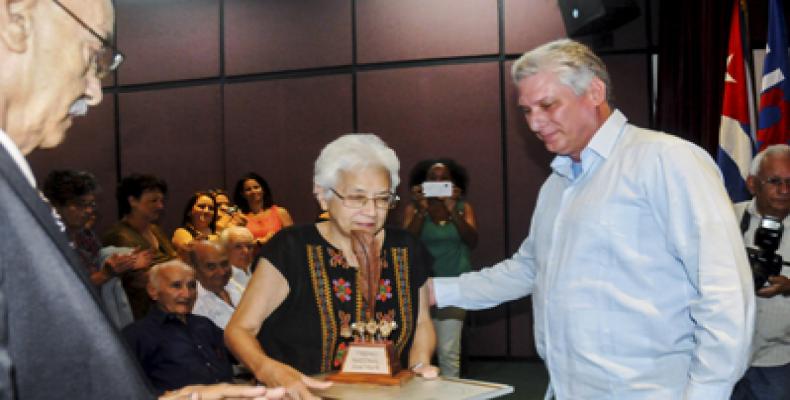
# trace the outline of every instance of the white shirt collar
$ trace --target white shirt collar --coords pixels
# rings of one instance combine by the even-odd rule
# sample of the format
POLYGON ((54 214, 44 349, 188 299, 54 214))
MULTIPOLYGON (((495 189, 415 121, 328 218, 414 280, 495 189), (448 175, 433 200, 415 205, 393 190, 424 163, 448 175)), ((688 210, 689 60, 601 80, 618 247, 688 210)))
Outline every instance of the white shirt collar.
POLYGON ((25 158, 16 145, 6 133, 0 128, 0 145, 8 152, 32 187, 36 188, 36 181, 31 169, 25 158))

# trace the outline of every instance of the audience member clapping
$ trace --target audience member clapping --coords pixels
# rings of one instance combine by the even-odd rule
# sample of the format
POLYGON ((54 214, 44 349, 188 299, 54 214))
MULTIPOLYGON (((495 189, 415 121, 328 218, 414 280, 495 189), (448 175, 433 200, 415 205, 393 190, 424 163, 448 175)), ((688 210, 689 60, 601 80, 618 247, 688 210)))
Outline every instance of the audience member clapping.
MULTIPOLYGON (((169 239, 156 224, 164 209, 164 202, 168 187, 164 181, 154 176, 134 174, 122 179, 118 186, 116 194, 119 212, 121 219, 106 232, 102 238, 103 245, 144 249, 152 251, 153 263, 160 263, 176 257, 176 252, 169 239)), ((123 278, 123 282, 135 319, 140 319, 146 315, 150 306, 150 300, 146 291, 147 277, 144 270, 128 272, 123 278)))
POLYGON ((100 256, 101 243, 98 237, 89 225, 96 216, 96 198, 95 193, 98 187, 94 176, 88 172, 69 170, 55 170, 50 173, 45 180, 43 187, 44 194, 55 208, 64 227, 71 243, 77 252, 82 263, 88 272, 92 283, 97 286, 101 286, 113 277, 122 274, 129 270, 145 268, 150 264, 150 253, 145 251, 138 251, 113 254, 103 260, 100 256))

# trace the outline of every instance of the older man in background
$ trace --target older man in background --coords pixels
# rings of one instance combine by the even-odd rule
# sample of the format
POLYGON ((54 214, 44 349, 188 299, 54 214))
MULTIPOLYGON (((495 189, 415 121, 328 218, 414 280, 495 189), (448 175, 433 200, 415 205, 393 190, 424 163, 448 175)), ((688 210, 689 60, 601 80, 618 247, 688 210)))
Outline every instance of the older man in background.
POLYGON ((231 382, 233 375, 229 354, 224 344, 223 331, 206 317, 191 314, 197 295, 197 285, 194 269, 180 260, 172 260, 155 266, 149 270, 148 292, 155 304, 145 318, 137 321, 123 329, 123 333, 146 373, 156 389, 163 392, 191 384, 203 384, 223 382, 231 382))
MULTIPOLYGON (((765 284, 757 289, 756 309, 757 313, 750 366, 734 390, 732 400, 763 400, 790 399, 790 296, 790 265, 777 266, 776 272, 766 269, 757 274, 765 284)), ((766 148, 753 159, 747 185, 754 199, 734 205, 736 214, 741 223, 741 228, 746 245, 757 250, 770 251, 761 247, 768 244, 763 240, 757 240, 757 231, 780 233, 774 251, 784 260, 790 260, 790 147, 786 144, 776 144, 766 148), (762 228, 764 220, 782 223, 775 231, 762 228)), ((769 267, 761 264, 754 267, 769 267)))
POLYGON ((217 242, 206 240, 195 240, 190 245, 191 249, 189 253, 190 261, 196 272, 197 282, 197 299, 193 312, 208 318, 221 328, 224 329, 240 300, 242 293, 241 289, 235 284, 231 282, 231 267, 224 247, 217 242))
MULTIPOLYGON (((116 69, 122 58, 109 40, 113 25, 113 10, 110 0, 0 0, 0 226, 6 227, 0 248, 0 399, 150 399, 155 397, 144 374, 100 306, 94 289, 64 234, 55 222, 52 209, 39 195, 34 177, 23 155, 39 147, 54 147, 60 143, 74 115, 82 114, 102 100, 101 78, 116 69)), ((204 400, 232 397, 282 396, 282 392, 256 388, 219 385, 186 388, 167 395, 169 399, 200 398, 204 400)))
POLYGON ((246 227, 238 226, 231 226, 222 231, 220 236, 220 240, 228 255, 228 259, 232 270, 231 283, 235 283, 243 290, 247 285, 252 273, 252 263, 255 250, 254 238, 252 234, 246 227))

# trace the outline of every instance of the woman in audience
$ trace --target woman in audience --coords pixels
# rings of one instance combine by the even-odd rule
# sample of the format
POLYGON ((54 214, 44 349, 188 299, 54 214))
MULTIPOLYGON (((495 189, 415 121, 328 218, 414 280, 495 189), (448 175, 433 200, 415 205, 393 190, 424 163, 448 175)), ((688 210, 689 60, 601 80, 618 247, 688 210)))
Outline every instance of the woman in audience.
POLYGON ((222 189, 215 189, 211 191, 214 198, 217 213, 216 224, 216 233, 219 234, 227 227, 232 226, 246 226, 247 222, 246 218, 239 210, 239 208, 231 203, 230 198, 226 191, 222 189))
MULTIPOLYGON (((450 159, 423 160, 417 164, 411 174, 410 183, 413 201, 407 206, 403 224, 406 229, 422 240, 435 259, 433 269, 435 276, 442 277, 457 276, 471 269, 470 250, 475 247, 478 238, 474 213, 472 206, 464 197, 468 181, 465 169, 450 159), (449 193, 438 194, 431 191, 423 191, 423 185, 426 181, 448 189, 449 193)), ((437 335, 437 350, 440 369, 443 376, 458 377, 460 372, 461 335, 465 316, 464 309, 452 307, 432 310, 433 321, 437 335)))
POLYGON ((360 323, 398 324, 389 337, 394 342, 395 356, 403 368, 410 367, 427 376, 436 376, 436 368, 429 365, 434 348, 435 338, 430 316, 427 280, 432 257, 420 242, 406 231, 383 227, 388 213, 396 202, 395 189, 398 183, 399 162, 393 151, 375 135, 345 135, 327 145, 315 163, 314 192, 322 209, 329 211, 329 220, 283 230, 263 247, 245 294, 226 328, 226 342, 235 356, 251 370, 258 380, 270 386, 284 385, 294 398, 313 399, 307 388, 320 388, 322 384, 306 375, 328 372, 339 368, 355 332, 351 328, 360 323), (354 243, 357 238, 362 238, 368 251, 365 258, 354 243), (375 279, 375 272, 367 270, 369 265, 380 265, 380 279, 375 279), (368 311, 370 302, 375 308, 375 316, 368 311))
POLYGON ((213 196, 208 192, 199 191, 193 194, 188 201, 182 215, 182 225, 174 231, 171 241, 178 251, 182 254, 188 250, 187 246, 195 239, 200 239, 217 240, 218 237, 215 231, 215 223, 217 214, 213 196))
POLYGON ((258 174, 251 172, 241 178, 237 183, 234 192, 234 201, 245 214, 247 221, 246 227, 251 231, 258 244, 266 243, 276 233, 281 229, 293 224, 292 218, 285 208, 274 205, 271 191, 267 182, 258 174))
POLYGON ((55 208, 72 245, 89 275, 91 281, 96 287, 101 286, 114 277, 122 274, 130 270, 146 268, 151 260, 150 252, 137 251, 114 254, 104 259, 100 256, 101 242, 97 234, 91 229, 96 216, 96 198, 95 193, 98 189, 95 177, 88 172, 71 170, 53 170, 46 178, 43 185, 43 192, 46 197, 55 208))

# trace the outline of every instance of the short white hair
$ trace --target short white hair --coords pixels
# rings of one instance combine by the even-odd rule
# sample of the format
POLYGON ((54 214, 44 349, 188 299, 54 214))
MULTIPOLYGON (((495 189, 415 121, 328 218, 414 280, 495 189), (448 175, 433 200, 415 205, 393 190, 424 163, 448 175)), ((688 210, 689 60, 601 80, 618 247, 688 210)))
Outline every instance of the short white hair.
POLYGON ((772 155, 783 155, 790 158, 790 146, 786 144, 775 144, 765 148, 765 149, 759 152, 754 158, 750 166, 750 176, 757 176, 760 171, 761 165, 766 156, 772 155))
POLYGON ((193 268, 184 262, 178 259, 175 259, 157 264, 150 268, 148 272, 148 277, 150 284, 158 291, 161 279, 160 275, 161 271, 170 268, 179 269, 183 271, 190 272, 194 277, 195 273, 193 268))
MULTIPOLYGON (((393 193, 400 181, 399 174, 400 163, 395 153, 387 144, 374 134, 346 134, 336 139, 325 146, 320 153, 315 163, 314 174, 314 184, 325 189, 333 189, 337 183, 341 171, 351 171, 357 169, 369 167, 381 167, 387 170, 390 176, 391 189, 393 193)), ((328 197, 332 194, 324 193, 328 197)))
POLYGON ((222 231, 219 238, 220 242, 223 246, 227 246, 233 239, 243 236, 248 237, 250 241, 254 240, 254 236, 247 227, 239 226, 229 226, 222 231))
POLYGON ((612 94, 612 87, 610 78, 605 65, 597 55, 587 46, 579 42, 568 39, 560 39, 545 44, 523 54, 513 65, 511 71, 513 81, 517 84, 524 78, 543 72, 552 72, 556 75, 560 82, 571 88, 577 96, 586 92, 594 77, 598 77, 606 85, 606 100, 611 102, 612 94))

